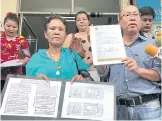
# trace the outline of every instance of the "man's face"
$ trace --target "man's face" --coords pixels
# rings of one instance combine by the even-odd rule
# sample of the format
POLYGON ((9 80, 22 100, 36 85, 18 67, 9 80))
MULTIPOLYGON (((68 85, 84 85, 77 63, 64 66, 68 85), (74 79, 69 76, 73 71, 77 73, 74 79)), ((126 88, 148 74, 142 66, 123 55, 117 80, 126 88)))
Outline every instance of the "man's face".
POLYGON ((140 14, 138 10, 135 6, 128 6, 126 7, 121 11, 119 23, 123 31, 123 32, 132 33, 138 33, 141 27, 141 21, 140 14))
POLYGON ((148 14, 141 16, 142 23, 141 30, 142 32, 149 33, 151 30, 153 17, 152 15, 146 15, 148 14))

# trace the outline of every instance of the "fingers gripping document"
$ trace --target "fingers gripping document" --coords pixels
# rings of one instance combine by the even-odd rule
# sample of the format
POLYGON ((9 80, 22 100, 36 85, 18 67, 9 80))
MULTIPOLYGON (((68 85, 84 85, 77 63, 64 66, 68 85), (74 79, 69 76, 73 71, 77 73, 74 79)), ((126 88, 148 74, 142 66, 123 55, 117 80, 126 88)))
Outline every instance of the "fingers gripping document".
POLYGON ((126 55, 126 54, 122 37, 121 30, 120 26, 118 25, 102 25, 98 26, 92 26, 90 29, 90 37, 92 49, 93 59, 94 66, 95 65, 112 64, 121 63, 121 59, 127 56, 126 55))

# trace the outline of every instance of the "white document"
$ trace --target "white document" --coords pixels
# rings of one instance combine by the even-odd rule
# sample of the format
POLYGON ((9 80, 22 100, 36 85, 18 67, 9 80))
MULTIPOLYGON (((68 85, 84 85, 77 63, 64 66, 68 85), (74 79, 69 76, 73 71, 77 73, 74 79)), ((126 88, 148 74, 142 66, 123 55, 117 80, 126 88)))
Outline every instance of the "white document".
POLYGON ((57 81, 51 81, 47 82, 43 80, 26 79, 18 78, 10 78, 8 84, 3 100, 2 106, 0 112, 1 115, 9 115, 26 116, 30 116, 49 117, 57 117, 58 108, 60 93, 61 86, 61 82, 57 81))
POLYGON ((95 81, 100 82, 100 77, 97 72, 97 70, 91 70, 89 71, 88 71, 90 75, 94 80, 95 81))
POLYGON ((114 120, 115 110, 115 95, 114 86, 112 85, 93 84, 85 83, 76 83, 70 84, 70 82, 67 82, 66 84, 64 96, 63 106, 62 110, 62 114, 61 118, 69 118, 80 119, 99 120, 103 120, 107 121, 110 120, 114 120))
POLYGON ((15 59, 17 60, 13 60, 7 61, 5 62, 0 64, 1 67, 5 67, 18 66, 22 65, 22 64, 19 59, 15 59))
POLYGON ((92 49, 93 59, 94 66, 95 65, 112 64, 121 63, 121 59, 127 56, 126 55, 126 54, 122 37, 121 30, 120 26, 118 25, 103 25, 99 26, 94 26, 90 27, 90 37, 92 49))

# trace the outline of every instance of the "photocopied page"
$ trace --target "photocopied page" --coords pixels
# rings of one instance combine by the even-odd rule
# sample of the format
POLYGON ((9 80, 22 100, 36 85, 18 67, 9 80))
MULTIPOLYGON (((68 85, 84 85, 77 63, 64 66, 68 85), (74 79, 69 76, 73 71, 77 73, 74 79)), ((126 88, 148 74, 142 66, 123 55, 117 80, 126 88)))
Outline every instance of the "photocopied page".
POLYGON ((8 84, 6 90, 0 112, 1 115, 29 116, 49 117, 57 117, 58 107, 60 94, 61 86, 61 82, 59 81, 49 81, 33 79, 13 78, 9 78, 8 84))
POLYGON ((7 61, 3 63, 0 64, 1 67, 5 67, 18 66, 22 65, 22 64, 19 59, 14 60, 8 61, 7 61))
POLYGON ((93 61, 94 65, 112 64, 121 63, 121 59, 127 56, 126 55, 126 54, 122 37, 121 30, 120 26, 118 25, 101 25, 99 26, 94 26, 90 27, 90 38, 92 47, 93 61))
POLYGON ((69 118, 80 119, 99 120, 106 120, 106 121, 110 120, 114 120, 115 110, 115 106, 114 108, 115 102, 116 102, 114 98, 115 98, 114 93, 115 95, 115 89, 113 85, 94 84, 88 83, 76 83, 70 84, 70 82, 66 82, 64 97, 62 112, 61 118, 69 118))

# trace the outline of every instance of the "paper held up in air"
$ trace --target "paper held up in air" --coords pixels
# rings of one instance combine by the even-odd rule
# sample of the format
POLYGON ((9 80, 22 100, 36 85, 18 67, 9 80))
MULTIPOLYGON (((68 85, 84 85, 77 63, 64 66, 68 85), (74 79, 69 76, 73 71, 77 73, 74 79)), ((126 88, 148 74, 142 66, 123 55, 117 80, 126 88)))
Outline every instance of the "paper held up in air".
POLYGON ((94 26, 90 27, 90 37, 92 49, 93 59, 94 66, 95 65, 112 64, 122 63, 121 60, 126 57, 126 54, 123 40, 122 38, 121 29, 119 25, 101 25, 99 26, 94 26))
POLYGON ((17 60, 13 60, 7 61, 5 62, 0 64, 1 67, 5 67, 18 66, 22 65, 22 64, 19 59, 15 59, 17 60))

